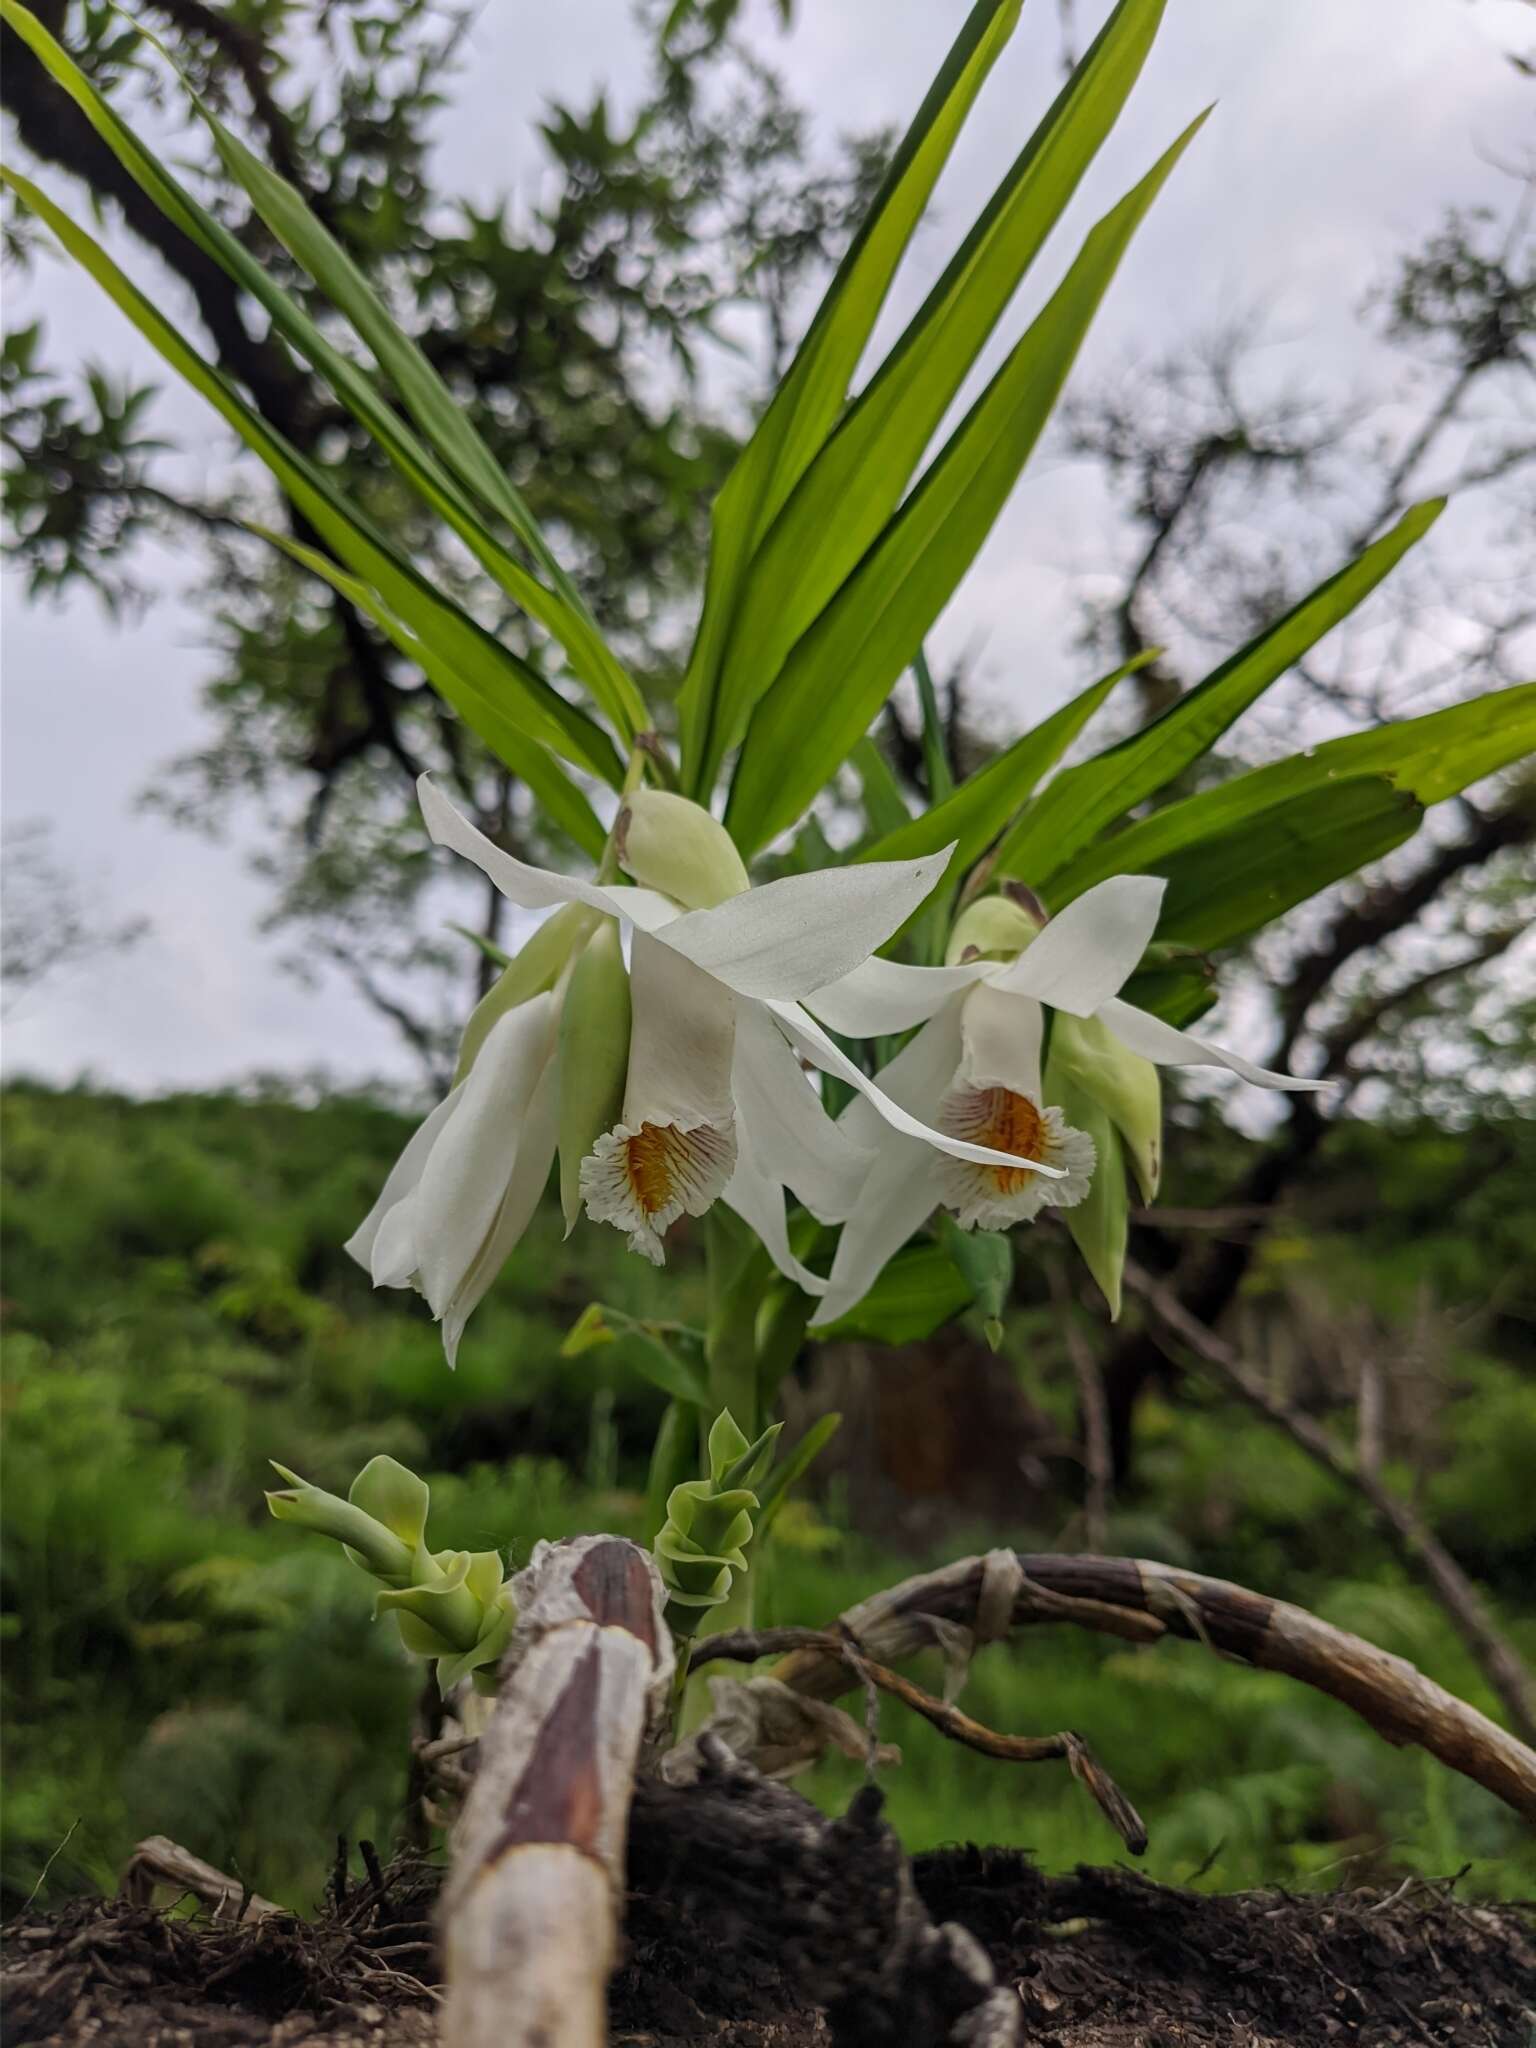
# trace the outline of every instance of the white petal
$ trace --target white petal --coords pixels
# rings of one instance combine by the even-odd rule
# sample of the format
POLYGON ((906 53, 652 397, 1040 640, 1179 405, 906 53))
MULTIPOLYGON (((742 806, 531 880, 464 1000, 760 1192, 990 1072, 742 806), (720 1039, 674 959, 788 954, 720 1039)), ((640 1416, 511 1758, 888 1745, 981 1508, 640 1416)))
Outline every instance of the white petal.
POLYGON ((738 1010, 733 1087, 741 1148, 771 1180, 790 1188, 810 1212, 825 1223, 846 1218, 859 1196, 874 1155, 829 1116, 815 1087, 771 1015, 759 1005, 743 1001, 738 1010))
POLYGON ((727 988, 650 934, 636 931, 631 952, 632 1027, 622 1120, 599 1140, 580 1168, 580 1187, 589 1216, 628 1231, 631 1248, 661 1264, 663 1232, 682 1214, 703 1215, 734 1171, 737 1149, 731 1081, 736 1027, 736 1000, 727 988))
POLYGON ((1091 888, 1051 919, 1018 959, 997 978, 996 986, 1034 997, 1070 1014, 1086 1017, 1115 995, 1138 965, 1155 930, 1166 884, 1159 876, 1116 876, 1091 888))
POLYGON ((734 1053, 736 1002, 727 988, 651 934, 635 932, 630 963, 632 1018, 630 1052, 624 1102, 624 1122, 678 1123, 686 1127, 706 1121, 729 1120, 732 1114, 731 1072, 734 1053))
POLYGON ((1253 1084, 1295 1092, 1315 1091, 1327 1083, 1280 1074, 1259 1068, 1238 1055, 1177 1029, 1143 1010, 1113 999, 1100 1007, 1099 1018, 1125 1046, 1158 1064, 1217 1066, 1227 1068, 1253 1084))
POLYGON ((1039 1101, 1042 1095, 1041 1058, 1045 1012, 1033 998, 1008 993, 992 985, 974 989, 960 1004, 963 1079, 975 1089, 1001 1088, 1039 1101))
POLYGON ((534 1091, 517 1148, 511 1178, 497 1218, 480 1251, 441 1317, 441 1332, 447 1363, 453 1368, 466 1321, 499 1274, 529 1225, 547 1184, 557 1145, 559 1106, 554 1061, 542 1084, 534 1091))
MULTIPOLYGON (((1041 1162, 998 1153, 937 1131, 912 1114, 860 1071, 805 1011, 795 1004, 774 1002, 767 1006, 779 1017, 791 1039, 815 1065, 855 1087, 868 1100, 891 1127, 954 1156, 988 1163, 1030 1167, 1049 1176, 1055 1171, 1041 1162)), ((858 1139, 862 1134, 855 1125, 851 1133, 858 1139)))
MULTIPOLYGON (((880 1092, 925 1125, 934 1124, 941 1099, 954 1080, 963 1054, 959 1020, 964 996, 952 998, 882 1069, 878 1078, 880 1092)), ((863 1093, 856 1094, 839 1117, 840 1126, 861 1146, 883 1146, 891 1131, 881 1109, 863 1093)))
MULTIPOLYGON (((462 1083, 452 1089, 417 1128, 396 1161, 373 1208, 346 1243, 345 1251, 366 1269, 374 1270, 374 1247, 385 1217, 415 1189, 431 1150, 451 1114, 462 1091, 462 1083)), ((375 1271, 375 1285, 397 1285, 406 1283, 381 1280, 375 1271)))
POLYGON ((867 1037, 902 1031, 931 1018, 956 990, 968 987, 989 974, 989 962, 950 967, 920 967, 872 956, 839 980, 804 997, 805 1004, 826 1026, 846 1036, 867 1037))
POLYGON ((948 864, 953 847, 907 862, 853 864, 785 878, 753 889, 711 909, 689 913, 665 929, 665 942, 746 997, 793 999, 841 979, 898 929, 931 891, 948 864))
POLYGON ((860 1203, 842 1230, 826 1292, 813 1317, 812 1328, 836 1321, 866 1295, 890 1260, 940 1203, 940 1161, 925 1143, 888 1134, 860 1203))
POLYGON ((808 1293, 819 1296, 826 1292, 827 1283, 795 1257, 789 1243, 782 1183, 764 1167, 743 1130, 735 1169, 720 1199, 748 1224, 763 1243, 778 1270, 808 1293))
POLYGON ((553 996, 545 992, 508 1013, 489 1032, 454 1111, 433 1148, 411 1200, 419 1282, 435 1316, 443 1316, 490 1234, 508 1189, 529 1105, 535 1090, 550 1074, 556 1020, 553 996))
POLYGON ((561 903, 582 902, 603 912, 624 917, 643 929, 654 930, 678 917, 677 907, 655 892, 628 885, 604 886, 525 863, 495 845, 466 818, 425 774, 417 780, 418 797, 430 838, 472 862, 511 902, 528 909, 546 908, 561 903))

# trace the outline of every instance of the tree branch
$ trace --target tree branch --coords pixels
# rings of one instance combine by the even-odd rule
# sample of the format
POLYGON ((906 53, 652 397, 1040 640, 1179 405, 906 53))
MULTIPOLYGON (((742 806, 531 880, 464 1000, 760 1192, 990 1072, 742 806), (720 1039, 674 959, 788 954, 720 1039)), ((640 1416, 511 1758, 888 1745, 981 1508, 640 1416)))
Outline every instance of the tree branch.
POLYGON ((1232 1347, 1190 1316, 1173 1293, 1132 1261, 1126 1262, 1125 1281, 1148 1304, 1156 1320, 1180 1347, 1196 1356, 1249 1406, 1282 1429, 1311 1459, 1364 1502, 1411 1573, 1430 1590, 1462 1638, 1504 1706, 1510 1724, 1526 1743, 1536 1743, 1536 1689, 1524 1664, 1498 1628, 1478 1590, 1415 1510, 1372 1472, 1349 1458, 1317 1423, 1274 1395, 1232 1347))

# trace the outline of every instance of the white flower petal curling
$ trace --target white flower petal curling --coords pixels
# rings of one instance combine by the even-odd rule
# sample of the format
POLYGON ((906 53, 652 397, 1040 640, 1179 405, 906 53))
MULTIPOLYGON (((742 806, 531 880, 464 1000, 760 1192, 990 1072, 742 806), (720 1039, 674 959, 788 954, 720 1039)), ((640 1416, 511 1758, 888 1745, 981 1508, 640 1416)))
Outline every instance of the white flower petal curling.
POLYGON ((1069 1014, 1086 1017, 1115 995, 1137 967, 1155 930, 1166 885, 1162 877, 1123 875, 1110 878, 1085 892, 1049 921, 1013 963, 992 978, 996 987, 1035 998, 1069 1014))
POLYGON ((1260 1068, 1238 1055, 1176 1028, 1134 1006, 1115 999, 1101 1005, 1096 1015, 1127 1048, 1158 1064, 1219 1066, 1230 1070, 1255 1085, 1294 1092, 1314 1091, 1328 1085, 1324 1082, 1281 1074, 1260 1068))
POLYGON ((599 1139, 580 1169, 580 1187, 589 1216, 627 1231, 631 1248, 660 1264, 665 1230, 683 1214, 702 1215, 725 1187, 736 1164, 737 1146, 731 1078, 735 1041, 736 1001, 728 989, 652 935, 636 931, 631 952, 632 1025, 622 1121, 599 1139))
POLYGON ((738 1008, 733 1084, 740 1139, 762 1172, 782 1186, 787 1186, 820 1222, 841 1221, 853 1210, 873 1161, 873 1152, 828 1115, 814 1084, 771 1015, 759 1005, 744 1001, 738 1008))
MULTIPOLYGON (((1026 1166, 1052 1177, 1058 1170, 1041 1161, 1008 1155, 934 1129, 867 1077, 835 1044, 809 1014, 797 1004, 773 1002, 767 1006, 779 1018, 791 1040, 821 1070, 847 1082, 870 1102, 883 1120, 903 1135, 918 1138, 943 1152, 988 1164, 1026 1166)), ((851 1125, 851 1133, 862 1140, 862 1126, 851 1125)))
POLYGON ((436 1317, 442 1318, 481 1251, 501 1209, 515 1167, 529 1105, 538 1086, 549 1074, 557 1017, 554 997, 546 992, 507 1014, 489 1033, 457 1103, 430 1152, 410 1201, 418 1283, 436 1317))
POLYGON ((942 875, 953 851, 952 847, 906 862, 858 864, 787 877, 752 889, 711 909, 691 912, 664 929, 665 942, 745 997, 792 1000, 844 977, 896 931, 929 894, 942 875))
POLYGON ((498 1214, 479 1254, 463 1278, 441 1320, 441 1335, 448 1364, 453 1367, 468 1318, 491 1286, 529 1226, 547 1184, 556 1151, 558 1128, 558 1091, 551 1073, 547 1084, 535 1090, 518 1143, 511 1176, 498 1214))
POLYGON ((885 1267, 941 1201, 941 1159, 926 1142, 888 1132, 860 1203, 841 1232, 826 1290, 811 1319, 811 1327, 820 1328, 839 1320, 869 1292, 885 1267))
MULTIPOLYGON (((453 1113, 464 1088, 461 1082, 433 1109, 414 1132, 394 1164, 372 1209, 343 1247, 352 1258, 370 1272, 376 1285, 402 1285, 405 1281, 387 1281, 377 1272, 374 1256, 376 1244, 386 1219, 418 1185, 427 1157, 446 1123, 453 1113)), ((392 1265, 397 1262, 391 1257, 387 1262, 392 1265)))
POLYGON ((837 980, 806 995, 804 1004, 825 1026, 846 1036, 867 1037, 898 1033, 930 1019, 952 995, 987 977, 990 965, 984 962, 941 968, 917 966, 872 956, 837 980))

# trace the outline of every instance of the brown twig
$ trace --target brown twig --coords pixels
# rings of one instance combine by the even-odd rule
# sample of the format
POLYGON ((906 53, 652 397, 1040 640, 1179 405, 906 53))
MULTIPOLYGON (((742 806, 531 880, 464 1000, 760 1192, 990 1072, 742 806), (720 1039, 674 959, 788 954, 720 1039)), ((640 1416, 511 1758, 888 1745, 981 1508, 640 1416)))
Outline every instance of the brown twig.
POLYGON ((1273 1394, 1226 1341, 1188 1313, 1172 1292, 1131 1261, 1126 1262, 1125 1281, 1143 1299, 1166 1332, 1221 1378, 1243 1401, 1280 1427, 1310 1458, 1364 1500, 1403 1561, 1436 1598, 1502 1702, 1512 1727, 1526 1743, 1536 1743, 1536 1697, 1527 1668, 1497 1627, 1482 1596, 1417 1512, 1370 1468, 1350 1458, 1318 1424, 1273 1394))
POLYGON ((994 1731, 953 1705, 932 1695, 890 1668, 864 1656, 851 1641, 842 1641, 842 1655, 864 1680, 901 1701, 950 1739, 991 1758, 1020 1763, 1066 1760, 1075 1778, 1084 1785, 1133 1854, 1141 1855, 1147 1847, 1147 1832, 1138 1813, 1078 1734, 1070 1730, 1047 1736, 1016 1736, 994 1731))

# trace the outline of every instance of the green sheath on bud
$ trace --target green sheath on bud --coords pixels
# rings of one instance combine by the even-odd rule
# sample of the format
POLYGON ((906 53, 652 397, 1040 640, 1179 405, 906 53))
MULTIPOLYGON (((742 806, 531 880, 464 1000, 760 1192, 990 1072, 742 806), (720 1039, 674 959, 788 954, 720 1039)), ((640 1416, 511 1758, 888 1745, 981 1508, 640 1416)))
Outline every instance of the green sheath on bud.
POLYGON ((636 882, 665 894, 688 909, 711 908, 747 890, 750 882, 739 852, 723 825, 701 806, 682 796, 641 787, 627 797, 614 837, 621 866, 636 882))
POLYGON ((945 965, 957 965, 968 959, 1013 960, 1037 935, 1040 927, 1023 907, 1002 895, 982 897, 963 911, 953 927, 945 955, 945 965))
POLYGON ((348 1502, 373 1516, 414 1552, 423 1541, 430 1504, 430 1490, 426 1482, 390 1456, 376 1455, 357 1476, 348 1491, 348 1502))
POLYGON ((568 1235, 581 1211, 580 1166, 599 1138, 621 1120, 630 1047, 631 1000, 617 920, 603 917, 574 962, 560 1018, 559 1037, 560 1110, 559 1117, 560 1194, 568 1235))
POLYGON ((1155 1200, 1160 1180, 1162 1116, 1160 1074, 1155 1064, 1130 1050, 1097 1018, 1080 1019, 1060 1013, 1055 1019, 1051 1048, 1052 1070, 1071 1079, 1107 1113, 1119 1133, 1144 1203, 1155 1200))
POLYGON ((456 1084, 465 1078, 492 1027, 508 1012, 553 987, 573 954, 600 921, 601 913, 583 904, 566 904, 547 918, 513 959, 471 1013, 463 1033, 454 1078, 456 1084))
POLYGON ((1057 1057, 1054 1038, 1045 1073, 1045 1099, 1062 1110, 1069 1124, 1092 1138, 1096 1151, 1096 1163, 1088 1193, 1078 1204, 1061 1211, 1062 1218, 1109 1306, 1112 1320, 1118 1320, 1121 1307, 1122 1281, 1128 1238, 1128 1199, 1125 1165, 1119 1136, 1107 1111, 1065 1069, 1057 1057))
POLYGON ((723 1411, 710 1430, 707 1448, 709 1477, 677 1484, 667 1499, 667 1518, 655 1542, 655 1558, 668 1594, 665 1618, 673 1634, 690 1639, 699 1629, 706 1611, 728 1599, 734 1574, 748 1569, 745 1549, 753 1534, 752 1516, 760 1503, 753 1487, 766 1471, 782 1424, 773 1425, 750 1445, 728 1411, 723 1411))

